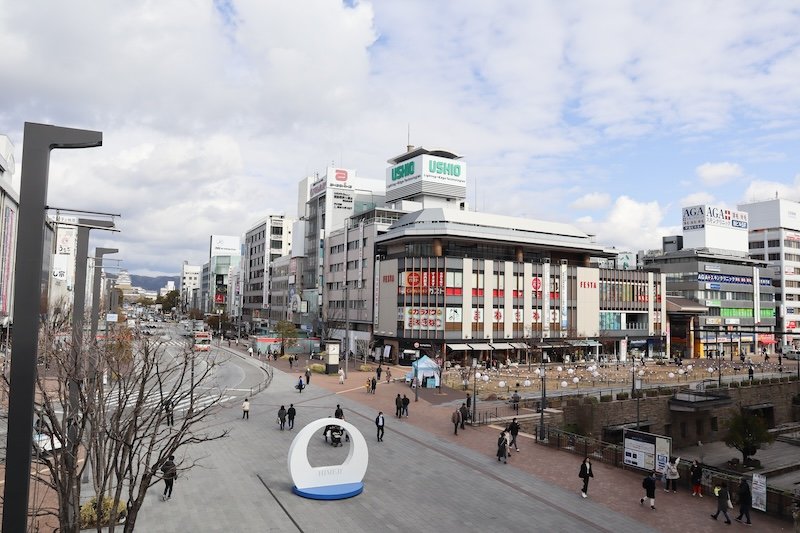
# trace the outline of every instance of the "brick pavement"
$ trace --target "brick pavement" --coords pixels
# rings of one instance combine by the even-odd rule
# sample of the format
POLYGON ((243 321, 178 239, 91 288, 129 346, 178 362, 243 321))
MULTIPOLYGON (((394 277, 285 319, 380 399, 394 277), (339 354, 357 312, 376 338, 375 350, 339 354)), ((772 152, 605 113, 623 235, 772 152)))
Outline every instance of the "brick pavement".
MULTIPOLYGON (((273 385, 252 400, 251 421, 241 421, 239 408, 223 409, 217 416, 219 426, 231 427, 231 437, 188 451, 202 465, 177 482, 173 501, 158 502, 161 484, 149 494, 137 527, 140 531, 308 531, 318 528, 334 531, 373 531, 379 527, 391 531, 632 531, 713 531, 727 526, 708 517, 715 507, 713 498, 693 499, 683 484, 678 494, 657 493, 657 512, 639 506, 641 475, 596 463, 589 499, 580 499, 579 457, 536 445, 522 436, 520 453, 514 453, 507 466, 498 464, 494 457, 497 430, 489 427, 467 428, 454 437, 449 415, 462 398, 461 391, 446 391, 448 395, 427 399, 434 391, 423 390, 419 402, 413 402, 413 391, 402 383, 380 384, 374 396, 363 391, 366 373, 352 372, 347 384, 339 385, 337 376, 313 375, 310 387, 300 395, 291 388, 306 365, 304 361, 290 372, 286 362, 278 360, 273 385), (298 427, 313 419, 331 414, 337 402, 345 408, 347 419, 363 432, 370 446, 370 466, 366 476, 364 494, 341 502, 316 502, 291 495, 285 457, 293 434, 276 430, 275 415, 278 407, 293 402, 298 408, 298 427), (394 419, 394 397, 398 392, 411 397, 410 418, 394 419), (386 440, 378 446, 374 439, 374 417, 379 409, 387 415, 386 440)), ((791 531, 790 524, 754 512, 755 531, 791 531)), ((320 440, 309 447, 309 457, 336 460, 335 451, 320 440)), ((398 367, 392 374, 397 378, 405 373, 398 367)))

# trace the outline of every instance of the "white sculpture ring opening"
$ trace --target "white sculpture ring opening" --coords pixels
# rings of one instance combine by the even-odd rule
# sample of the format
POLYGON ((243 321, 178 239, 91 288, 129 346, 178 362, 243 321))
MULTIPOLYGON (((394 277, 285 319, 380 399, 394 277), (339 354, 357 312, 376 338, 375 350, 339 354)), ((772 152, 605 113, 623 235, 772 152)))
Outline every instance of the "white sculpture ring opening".
POLYGON ((294 485, 293 492, 306 498, 328 500, 350 498, 363 492, 363 478, 366 472, 368 463, 368 450, 366 441, 358 429, 349 423, 337 418, 324 418, 310 422, 295 437, 290 447, 288 457, 288 469, 294 485), (350 445, 348 454, 343 464, 318 467, 312 467, 308 460, 308 444, 317 432, 329 425, 342 427, 350 436, 350 445))

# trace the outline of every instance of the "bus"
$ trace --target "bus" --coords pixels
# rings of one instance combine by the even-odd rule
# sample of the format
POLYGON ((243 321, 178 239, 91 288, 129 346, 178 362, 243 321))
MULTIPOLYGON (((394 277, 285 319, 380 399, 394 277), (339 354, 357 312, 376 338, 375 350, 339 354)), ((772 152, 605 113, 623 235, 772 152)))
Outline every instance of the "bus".
POLYGON ((212 337, 210 332, 202 331, 198 331, 194 333, 194 340, 193 349, 196 351, 210 351, 211 347, 211 339, 212 337))

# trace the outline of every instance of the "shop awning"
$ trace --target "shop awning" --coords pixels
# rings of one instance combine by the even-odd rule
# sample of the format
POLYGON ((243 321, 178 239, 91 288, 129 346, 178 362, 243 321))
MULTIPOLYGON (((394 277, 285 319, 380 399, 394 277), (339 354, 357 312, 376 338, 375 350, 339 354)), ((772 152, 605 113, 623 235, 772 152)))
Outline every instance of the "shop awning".
POLYGON ((500 350, 515 349, 515 348, 512 344, 508 343, 492 343, 492 347, 496 350, 500 350))
POLYGON ((527 349, 528 347, 528 345, 524 343, 516 342, 518 343, 510 343, 514 348, 521 349, 527 349))
MULTIPOLYGON (((621 431, 627 429, 637 429, 637 422, 626 423, 606 426, 602 430, 609 431, 621 431)), ((638 427, 648 427, 654 425, 654 423, 648 420, 642 420, 638 422, 638 427)))
POLYGON ((471 349, 476 350, 493 350, 493 348, 490 344, 482 343, 478 343, 474 344, 470 344, 471 349))
POLYGON ((463 344, 453 343, 451 344, 447 344, 447 346, 450 350, 457 351, 468 351, 472 349, 468 344, 463 344))

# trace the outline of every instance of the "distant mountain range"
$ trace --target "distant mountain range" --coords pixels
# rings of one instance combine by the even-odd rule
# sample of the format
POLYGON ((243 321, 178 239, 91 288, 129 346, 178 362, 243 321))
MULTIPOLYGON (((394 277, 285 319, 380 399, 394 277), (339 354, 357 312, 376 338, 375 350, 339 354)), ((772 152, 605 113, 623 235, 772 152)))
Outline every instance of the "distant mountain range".
POLYGON ((176 290, 179 290, 180 280, 180 276, 147 276, 130 274, 131 282, 131 286, 138 287, 150 291, 157 291, 166 286, 168 281, 174 281, 176 290))

